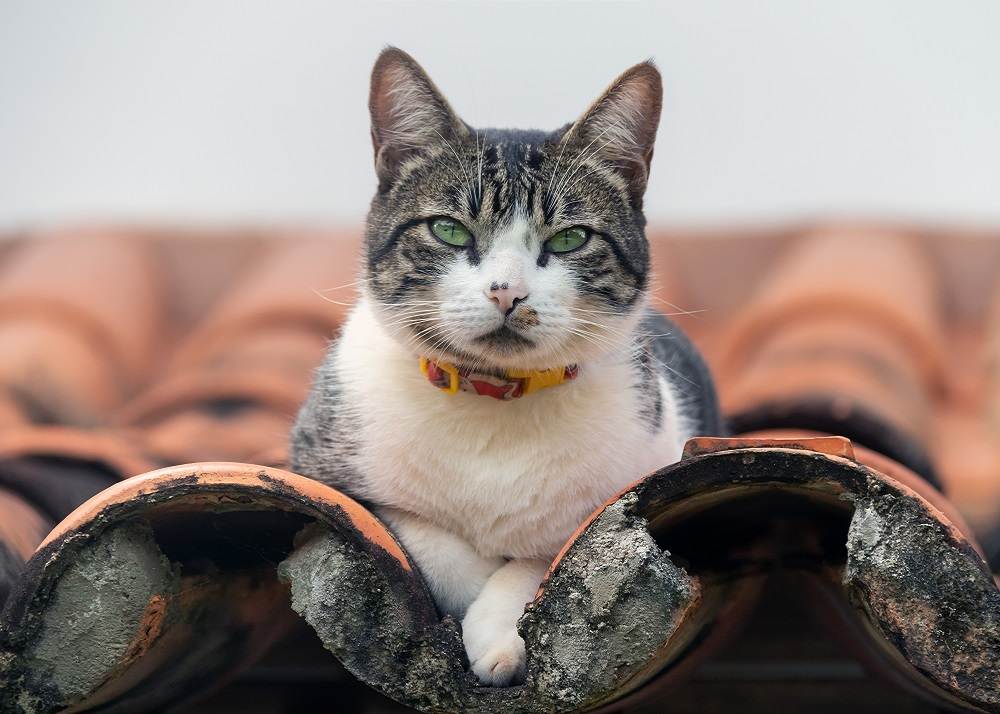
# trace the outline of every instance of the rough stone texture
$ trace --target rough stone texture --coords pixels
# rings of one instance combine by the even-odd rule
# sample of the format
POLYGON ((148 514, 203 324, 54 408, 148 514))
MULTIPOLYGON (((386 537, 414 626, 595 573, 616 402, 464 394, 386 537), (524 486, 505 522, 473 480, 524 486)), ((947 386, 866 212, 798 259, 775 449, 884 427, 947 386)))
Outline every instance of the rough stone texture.
POLYGON ((29 641, 17 664, 22 678, 16 705, 19 710, 29 712, 59 709, 85 696, 111 675, 132 645, 151 599, 176 590, 179 582, 179 574, 157 547, 148 524, 140 520, 131 520, 108 530, 81 550, 59 577, 44 609, 37 633, 29 641))
POLYGON ((279 578, 290 582, 292 606, 318 633, 325 647, 341 660, 356 676, 392 697, 427 711, 455 710, 460 707, 457 693, 463 691, 468 679, 461 661, 462 643, 457 624, 447 619, 435 627, 420 627, 407 602, 398 598, 388 579, 393 576, 379 568, 375 560, 339 533, 319 527, 307 527, 300 538, 300 544, 279 567, 279 578))
POLYGON ((991 711, 1000 711, 1000 591, 977 555, 966 548, 957 547, 949 530, 938 520, 931 517, 919 502, 872 479, 866 496, 857 497, 848 536, 848 556, 844 584, 878 629, 913 665, 946 691, 968 702, 991 711))
POLYGON ((4 542, 0 542, 0 608, 6 600, 11 589, 23 570, 23 559, 16 553, 4 542))
POLYGON ((528 685, 548 710, 571 711, 601 702, 649 664, 675 631, 682 615, 695 600, 698 589, 695 580, 671 562, 649 534, 644 520, 632 514, 637 497, 630 493, 609 507, 579 539, 547 584, 544 597, 531 606, 519 625, 528 647, 528 685))
POLYGON ((625 683, 647 667, 675 631, 681 616, 696 597, 697 585, 661 551, 646 530, 645 522, 632 514, 635 498, 630 495, 608 508, 576 542, 547 584, 542 598, 530 608, 520 625, 528 650, 528 675, 526 685, 501 689, 481 687, 469 673, 458 626, 449 618, 430 626, 418 627, 406 602, 399 601, 373 560, 340 534, 313 528, 279 569, 280 576, 291 583, 292 606, 313 626, 326 646, 359 678, 399 701, 424 711, 541 712, 585 710, 621 693, 625 683))

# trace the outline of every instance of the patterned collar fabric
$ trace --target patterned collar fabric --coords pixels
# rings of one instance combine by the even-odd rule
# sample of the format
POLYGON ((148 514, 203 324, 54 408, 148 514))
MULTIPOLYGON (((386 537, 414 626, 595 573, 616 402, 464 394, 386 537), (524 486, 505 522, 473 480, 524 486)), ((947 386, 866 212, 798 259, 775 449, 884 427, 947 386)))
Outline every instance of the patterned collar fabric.
POLYGON ((564 367, 541 371, 508 372, 507 377, 500 377, 446 364, 440 364, 426 358, 421 358, 420 362, 421 370, 433 385, 450 393, 461 391, 486 396, 505 401, 515 399, 551 386, 555 386, 576 378, 579 372, 578 365, 571 365, 564 367))

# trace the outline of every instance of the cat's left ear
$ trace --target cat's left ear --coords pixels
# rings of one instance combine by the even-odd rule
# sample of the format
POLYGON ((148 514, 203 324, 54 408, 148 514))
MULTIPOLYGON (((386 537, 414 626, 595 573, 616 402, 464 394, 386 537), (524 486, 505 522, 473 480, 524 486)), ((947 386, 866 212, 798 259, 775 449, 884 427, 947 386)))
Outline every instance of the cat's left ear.
POLYGON ((633 66, 617 78, 597 101, 567 131, 562 140, 573 142, 588 153, 593 152, 615 166, 628 184, 633 204, 640 208, 646 187, 662 105, 662 82, 660 73, 650 60, 633 66))

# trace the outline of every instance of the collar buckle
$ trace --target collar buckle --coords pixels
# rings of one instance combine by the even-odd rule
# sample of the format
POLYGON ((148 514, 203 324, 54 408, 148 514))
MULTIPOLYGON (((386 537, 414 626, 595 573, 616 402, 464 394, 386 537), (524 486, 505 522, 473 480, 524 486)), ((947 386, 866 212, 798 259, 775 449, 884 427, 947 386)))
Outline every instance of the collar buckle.
POLYGON ((456 394, 460 389, 461 382, 458 368, 451 364, 433 362, 426 357, 420 357, 420 368, 425 377, 434 384, 449 394, 456 394), (448 379, 447 383, 443 383, 442 376, 447 375, 448 379))

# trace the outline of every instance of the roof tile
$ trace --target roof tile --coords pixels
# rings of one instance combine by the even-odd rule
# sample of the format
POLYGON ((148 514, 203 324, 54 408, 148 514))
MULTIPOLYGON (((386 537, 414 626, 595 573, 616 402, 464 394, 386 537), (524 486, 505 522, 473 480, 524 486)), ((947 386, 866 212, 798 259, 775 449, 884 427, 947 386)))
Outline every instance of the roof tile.
MULTIPOLYGON (((714 365, 726 410, 738 429, 772 431, 725 440, 691 441, 682 461, 626 489, 584 523, 554 564, 521 626, 530 651, 526 686, 495 690, 478 687, 467 673, 457 623, 439 619, 419 576, 394 538, 365 508, 324 485, 271 467, 215 461, 283 462, 288 422, 351 298, 357 240, 326 233, 69 232, 27 240, 0 256, 0 384, 8 386, 0 410, 0 594, 11 591, 0 621, 0 709, 109 705, 135 712, 187 700, 236 676, 302 622, 355 676, 394 698, 425 710, 507 711, 642 710, 699 690, 698 676, 728 677, 712 691, 738 692, 736 670, 764 678, 767 662, 725 663, 745 624, 768 607, 776 581, 789 598, 805 601, 819 631, 891 690, 938 705, 1000 711, 1000 594, 983 554, 1000 556, 1000 463, 995 416, 1000 408, 1000 292, 988 279, 1000 272, 996 237, 956 234, 961 253, 945 248, 952 233, 831 224, 798 230, 675 234, 654 240, 658 306, 678 316, 714 365), (23 368, 36 363, 46 369, 28 381, 23 368), (155 466, 183 461, 209 462, 151 471, 155 466)), ((756 631, 782 653, 802 634, 756 631)), ((834 672, 834 660, 817 660, 816 671, 834 672)))

